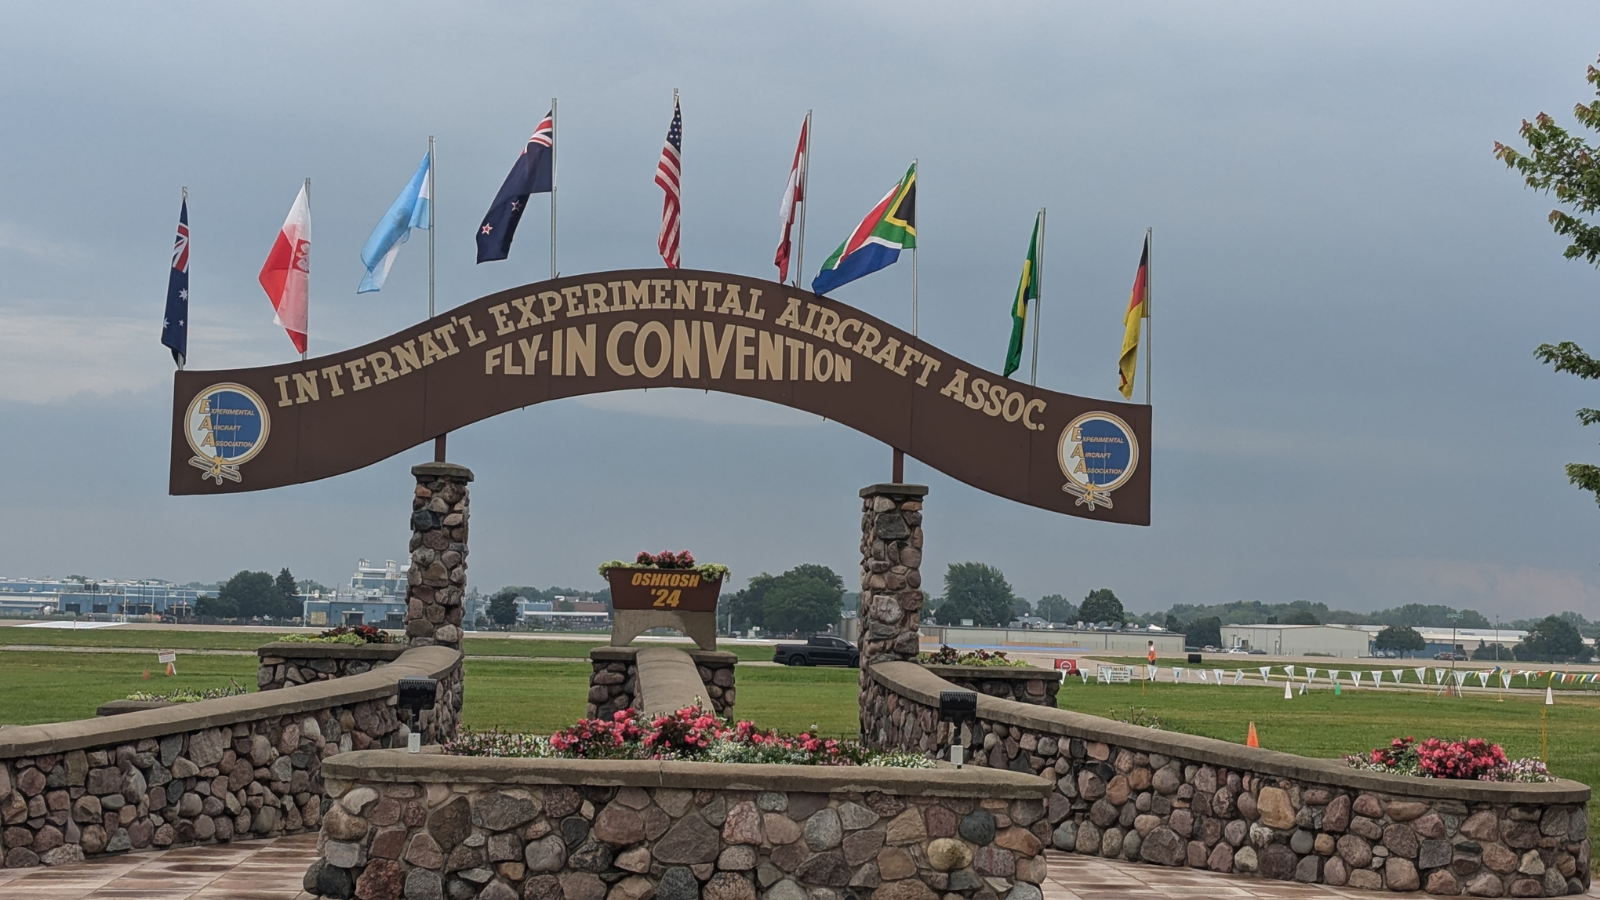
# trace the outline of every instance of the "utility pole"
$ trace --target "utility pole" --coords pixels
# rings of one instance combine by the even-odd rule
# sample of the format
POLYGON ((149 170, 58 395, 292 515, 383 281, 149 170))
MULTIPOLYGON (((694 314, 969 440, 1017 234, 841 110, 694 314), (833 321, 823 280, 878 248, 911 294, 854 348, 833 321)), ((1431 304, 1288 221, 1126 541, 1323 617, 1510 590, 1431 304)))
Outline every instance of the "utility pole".
MULTIPOLYGON (((1450 658, 1451 656, 1451 676, 1454 682, 1456 665, 1457 649, 1456 637, 1459 620, 1463 618, 1463 614, 1459 612, 1453 612, 1446 615, 1452 622, 1452 636, 1450 658)), ((1456 687, 1459 689, 1459 682, 1456 687)))

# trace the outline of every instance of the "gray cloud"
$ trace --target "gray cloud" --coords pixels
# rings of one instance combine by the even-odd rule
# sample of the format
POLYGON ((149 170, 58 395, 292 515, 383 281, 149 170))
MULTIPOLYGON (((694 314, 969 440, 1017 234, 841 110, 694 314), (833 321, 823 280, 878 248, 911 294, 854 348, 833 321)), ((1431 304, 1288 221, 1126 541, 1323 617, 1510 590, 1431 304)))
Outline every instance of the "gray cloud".
MULTIPOLYGON (((1004 313, 1035 208, 1050 207, 1041 383, 1110 398, 1125 297, 1145 225, 1156 226, 1154 525, 1114 528, 1015 507, 912 464, 907 475, 930 482, 928 572, 967 558, 1000 564, 1025 595, 1113 587, 1136 608, 1236 599, 1311 599, 1359 609, 1412 601, 1461 603, 1511 615, 1570 606, 1600 616, 1593 501, 1566 486, 1561 464, 1595 456, 1594 439, 1571 418, 1587 391, 1531 359, 1539 341, 1593 339, 1595 272, 1565 261, 1543 218, 1552 201, 1526 192, 1488 154, 1526 116, 1579 103, 1600 12, 1576 2, 1525 10, 1490 4, 881 4, 810 3, 770 9, 720 1, 650 6, 606 2, 537 4, 36 5, 11 9, 0 42, 0 103, 8 111, 0 208, 0 465, 11 475, 0 513, 26 526, 0 550, 0 573, 208 578, 285 564, 325 581, 344 577, 354 559, 403 553, 406 468, 424 450, 325 483, 217 500, 165 497, 168 357, 156 340, 179 186, 191 188, 194 367, 252 365, 291 358, 254 277, 302 177, 313 177, 312 353, 368 342, 422 317, 424 247, 408 244, 382 294, 355 296, 361 245, 434 132, 439 138, 439 285, 443 307, 547 275, 547 225, 536 201, 508 262, 473 267, 471 230, 551 96, 561 97, 561 269, 572 272, 651 265, 660 198, 650 179, 676 86, 685 92, 685 264, 769 275, 777 200, 802 114, 817 110, 807 262, 812 271, 913 157, 921 158, 922 333, 952 353, 997 366, 1009 327, 1004 313)), ((855 488, 887 476, 889 450, 834 424, 732 398, 654 391, 513 412, 452 437, 453 457, 477 470, 474 583, 591 584, 593 562, 646 547, 688 546, 747 575, 812 560, 854 570, 855 488)), ((904 264, 840 291, 840 298, 901 323, 909 317, 909 272, 904 264)))

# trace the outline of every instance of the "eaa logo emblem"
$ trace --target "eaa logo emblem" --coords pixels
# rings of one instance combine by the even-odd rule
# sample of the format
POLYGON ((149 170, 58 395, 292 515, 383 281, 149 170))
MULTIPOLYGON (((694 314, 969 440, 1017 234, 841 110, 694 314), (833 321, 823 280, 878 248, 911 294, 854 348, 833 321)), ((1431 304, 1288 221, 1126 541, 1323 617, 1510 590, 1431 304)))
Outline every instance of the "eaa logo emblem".
POLYGON ((1119 417, 1105 412, 1091 412, 1077 417, 1063 430, 1058 445, 1058 461, 1068 481, 1062 489, 1076 497, 1076 504, 1092 511, 1098 506, 1113 508, 1111 493, 1132 478, 1139 461, 1139 447, 1132 428, 1119 417))
POLYGON ((270 430, 270 419, 266 404, 255 392, 239 384, 223 383, 208 387, 199 393, 190 404, 185 421, 186 437, 195 455, 188 463, 201 470, 201 479, 214 479, 219 486, 224 479, 241 482, 240 467, 258 454, 265 446, 270 430))

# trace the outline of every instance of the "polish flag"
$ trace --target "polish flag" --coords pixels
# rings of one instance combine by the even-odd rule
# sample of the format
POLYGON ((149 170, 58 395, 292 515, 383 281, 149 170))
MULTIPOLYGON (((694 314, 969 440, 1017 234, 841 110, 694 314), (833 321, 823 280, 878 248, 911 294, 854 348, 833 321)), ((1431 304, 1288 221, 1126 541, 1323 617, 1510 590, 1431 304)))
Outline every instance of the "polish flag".
POLYGON ((805 186, 803 182, 806 158, 808 152, 807 143, 810 117, 809 113, 803 124, 796 152, 780 206, 781 240, 776 252, 774 262, 779 271, 779 283, 787 280, 791 251, 791 231, 795 218, 796 206, 804 201, 805 186))
POLYGON ((311 227, 307 186, 303 185, 262 268, 258 279, 275 309, 274 323, 284 328, 298 352, 305 354, 307 346, 311 227))

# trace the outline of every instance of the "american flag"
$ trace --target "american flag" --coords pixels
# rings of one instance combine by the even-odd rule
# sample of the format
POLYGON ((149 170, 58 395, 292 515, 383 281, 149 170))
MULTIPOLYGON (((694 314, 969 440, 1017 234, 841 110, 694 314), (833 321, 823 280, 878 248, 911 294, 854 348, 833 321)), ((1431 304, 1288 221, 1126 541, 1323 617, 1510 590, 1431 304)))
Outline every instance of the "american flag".
POLYGON ((661 225, 658 237, 658 250, 668 268, 680 268, 680 242, 681 196, 680 171, 682 126, 680 105, 675 91, 674 104, 674 114, 658 164, 655 181, 665 192, 661 225))

